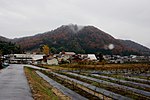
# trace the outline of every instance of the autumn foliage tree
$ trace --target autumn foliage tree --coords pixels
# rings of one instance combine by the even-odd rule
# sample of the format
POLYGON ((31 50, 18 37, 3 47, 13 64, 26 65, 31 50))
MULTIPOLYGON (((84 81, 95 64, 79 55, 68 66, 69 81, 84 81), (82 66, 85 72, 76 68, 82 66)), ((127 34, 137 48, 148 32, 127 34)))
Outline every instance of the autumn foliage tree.
POLYGON ((46 55, 49 55, 50 49, 48 45, 45 45, 41 48, 43 49, 43 53, 46 55))

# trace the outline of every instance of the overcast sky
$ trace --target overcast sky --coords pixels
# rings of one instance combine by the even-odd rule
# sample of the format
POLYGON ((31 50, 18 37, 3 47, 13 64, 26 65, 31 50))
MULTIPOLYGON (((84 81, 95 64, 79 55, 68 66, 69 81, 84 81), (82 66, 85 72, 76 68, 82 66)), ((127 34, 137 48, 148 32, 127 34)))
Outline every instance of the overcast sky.
POLYGON ((62 25, 70 24, 71 23, 81 25, 92 25, 108 33, 116 38, 123 39, 129 39, 142 44, 150 48, 150 0, 0 0, 0 35, 5 37, 12 38, 27 36, 34 35, 38 33, 46 32, 61 26, 62 25))

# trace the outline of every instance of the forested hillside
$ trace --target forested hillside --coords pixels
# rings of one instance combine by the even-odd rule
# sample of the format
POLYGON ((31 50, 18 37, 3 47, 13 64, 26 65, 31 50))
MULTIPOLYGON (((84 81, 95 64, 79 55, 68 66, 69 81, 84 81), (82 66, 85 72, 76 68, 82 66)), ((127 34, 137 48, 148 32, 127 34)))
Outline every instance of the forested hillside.
MULTIPOLYGON (((109 54, 128 55, 132 54, 141 55, 150 55, 150 49, 132 41, 122 40, 117 39, 112 36, 109 34, 93 26, 81 26, 70 24, 72 25, 63 25, 54 30, 49 31, 44 33, 42 33, 32 36, 27 37, 19 38, 12 39, 10 40, 6 38, 2 38, 8 41, 10 41, 17 44, 18 46, 19 44, 21 48, 26 51, 34 51, 39 52, 42 46, 46 44, 47 45, 52 49, 50 50, 54 53, 57 53, 63 50, 66 51, 72 51, 78 53, 98 53, 109 54), (109 48, 110 44, 112 46, 113 44, 113 48, 109 48)), ((15 52, 12 50, 8 52, 15 52)))
POLYGON ((16 44, 9 42, 1 41, 0 39, 0 50, 2 55, 4 55, 14 53, 21 53, 22 51, 19 45, 18 47, 16 44))

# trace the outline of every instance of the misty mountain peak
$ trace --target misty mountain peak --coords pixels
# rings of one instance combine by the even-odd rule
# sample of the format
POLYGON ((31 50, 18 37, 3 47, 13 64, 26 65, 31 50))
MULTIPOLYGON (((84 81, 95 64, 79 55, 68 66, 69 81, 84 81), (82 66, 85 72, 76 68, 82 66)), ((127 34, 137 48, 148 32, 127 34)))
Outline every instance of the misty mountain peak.
POLYGON ((104 54, 111 54, 113 51, 113 54, 133 54, 150 55, 150 49, 143 46, 134 42, 130 41, 119 40, 114 38, 114 37, 107 33, 93 26, 81 26, 74 24, 71 24, 67 25, 63 25, 54 30, 41 34, 40 34, 33 36, 15 39, 9 40, 15 42, 16 44, 21 46, 21 48, 27 50, 25 51, 31 50, 35 50, 41 47, 40 46, 40 45, 47 44, 51 47, 54 47, 56 50, 61 51, 62 51, 62 47, 64 51, 72 51, 79 53, 93 53, 100 52, 104 54), (108 45, 111 44, 113 45, 108 45), (106 49, 109 48, 111 49, 106 49))
POLYGON ((84 28, 85 27, 80 25, 74 24, 71 24, 67 25, 63 25, 68 27, 69 27, 69 28, 73 33, 77 33, 78 32, 84 28))

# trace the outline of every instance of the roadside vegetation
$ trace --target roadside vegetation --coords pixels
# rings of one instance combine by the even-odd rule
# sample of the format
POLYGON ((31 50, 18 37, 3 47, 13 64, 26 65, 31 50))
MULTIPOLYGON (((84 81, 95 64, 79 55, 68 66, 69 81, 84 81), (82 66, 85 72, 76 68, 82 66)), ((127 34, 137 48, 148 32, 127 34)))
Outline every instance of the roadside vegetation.
POLYGON ((60 100, 60 98, 56 95, 54 94, 52 90, 53 90, 52 86, 49 85, 49 84, 36 74, 35 70, 31 68, 26 67, 24 68, 26 76, 30 86, 33 96, 34 99, 37 100, 60 100))

